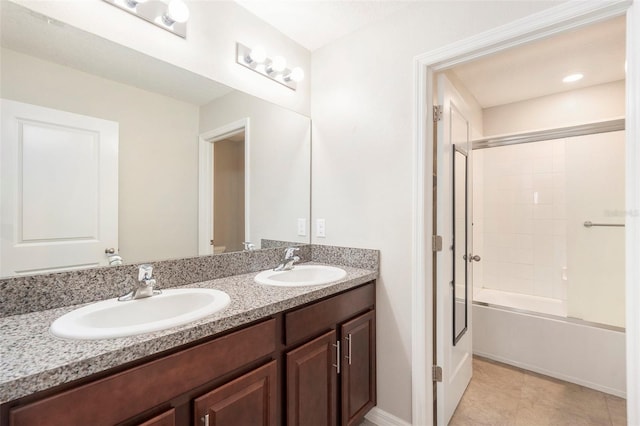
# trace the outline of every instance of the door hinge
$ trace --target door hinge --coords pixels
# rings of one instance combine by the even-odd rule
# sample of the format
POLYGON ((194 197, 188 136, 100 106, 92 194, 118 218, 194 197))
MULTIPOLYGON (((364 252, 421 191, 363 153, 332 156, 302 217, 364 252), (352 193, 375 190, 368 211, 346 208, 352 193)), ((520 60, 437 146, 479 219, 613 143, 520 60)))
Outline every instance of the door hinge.
POLYGON ((433 122, 442 121, 443 109, 442 105, 434 105, 433 108, 433 122))
POLYGON ((432 365, 432 378, 433 382, 442 382, 442 368, 439 366, 434 365, 433 367, 432 365))
POLYGON ((437 235, 433 235, 432 238, 432 250, 433 252, 437 252, 442 251, 443 245, 443 240, 441 236, 437 235))

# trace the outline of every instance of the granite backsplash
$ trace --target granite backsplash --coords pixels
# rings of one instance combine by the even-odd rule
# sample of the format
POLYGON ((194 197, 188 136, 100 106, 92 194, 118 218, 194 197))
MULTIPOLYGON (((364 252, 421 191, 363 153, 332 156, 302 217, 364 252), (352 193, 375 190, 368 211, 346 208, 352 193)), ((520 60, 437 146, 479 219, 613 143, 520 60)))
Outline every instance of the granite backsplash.
MULTIPOLYGON (((137 264, 130 265, 103 267, 57 273, 13 277, 0 279, 0 317, 16 315, 113 298, 129 292, 136 284, 138 273, 137 264)), ((153 262, 153 276, 158 282, 157 288, 167 288, 259 271, 275 267, 280 261, 283 255, 282 247, 257 250, 227 253, 153 262)), ((316 245, 299 245, 300 250, 296 254, 301 258, 300 262, 316 262, 375 270, 379 269, 379 251, 375 250, 316 245)))

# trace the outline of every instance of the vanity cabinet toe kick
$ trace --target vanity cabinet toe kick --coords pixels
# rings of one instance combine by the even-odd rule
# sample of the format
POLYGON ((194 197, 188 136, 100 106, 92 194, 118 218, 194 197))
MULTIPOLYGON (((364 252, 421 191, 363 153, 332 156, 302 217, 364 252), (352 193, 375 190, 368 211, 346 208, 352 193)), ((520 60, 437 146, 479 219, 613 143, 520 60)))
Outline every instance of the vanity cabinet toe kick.
POLYGON ((282 313, 195 345, 179 347, 169 355, 153 356, 138 362, 136 366, 115 368, 82 380, 78 386, 64 385, 2 405, 1 426, 120 425, 167 426, 182 425, 209 426, 280 425, 358 425, 376 402, 375 339, 375 281, 363 285, 282 313))

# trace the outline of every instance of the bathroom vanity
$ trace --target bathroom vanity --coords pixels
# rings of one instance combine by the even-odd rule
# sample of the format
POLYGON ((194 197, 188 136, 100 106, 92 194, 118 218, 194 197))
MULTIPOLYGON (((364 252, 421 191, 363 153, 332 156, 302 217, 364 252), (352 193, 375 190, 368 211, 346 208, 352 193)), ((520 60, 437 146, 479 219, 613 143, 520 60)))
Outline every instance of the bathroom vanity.
MULTIPOLYGON (((242 425, 253 424, 273 425, 288 424, 347 425, 358 424, 376 402, 375 343, 375 280, 378 272, 346 267, 347 276, 336 283, 321 287, 280 289, 256 284, 253 280, 255 273, 219 279, 192 285, 222 289, 230 294, 232 303, 226 310, 207 319, 171 330, 126 338, 87 342, 55 338, 46 332, 36 338, 30 351, 61 351, 58 361, 53 354, 41 355, 52 365, 67 363, 23 381, 15 380, 16 384, 32 392, 7 400, 4 394, 0 420, 3 425, 242 425), (146 355, 144 347, 152 348, 153 355, 146 355), (51 378, 49 386, 41 384, 51 378), (92 369, 94 359, 98 366, 92 369)), ((28 314, 1 319, 0 326, 9 330, 28 318, 28 314)), ((52 317, 70 309, 55 309, 41 317, 48 324, 52 317)), ((4 393, 10 385, 6 380, 1 389, 4 393)))

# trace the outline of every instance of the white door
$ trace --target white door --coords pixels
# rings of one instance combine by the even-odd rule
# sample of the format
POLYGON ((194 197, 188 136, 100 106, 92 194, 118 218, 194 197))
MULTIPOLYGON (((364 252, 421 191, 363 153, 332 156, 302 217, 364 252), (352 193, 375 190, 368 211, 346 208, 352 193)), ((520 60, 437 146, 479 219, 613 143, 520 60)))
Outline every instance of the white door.
POLYGON ((60 271, 108 264, 105 249, 118 248, 118 123, 95 118, 3 99, 1 103, 2 127, 0 157, 0 208, 2 225, 0 233, 0 276, 60 271))
POLYGON ((470 168, 471 160, 469 111, 462 98, 443 74, 438 79, 438 104, 442 106, 442 117, 436 124, 437 130, 436 154, 437 164, 436 231, 443 239, 443 250, 437 254, 436 269, 436 364, 442 367, 442 381, 437 384, 437 423, 444 426, 448 423, 470 380, 472 373, 471 302, 471 275, 470 270, 471 224, 470 168))

